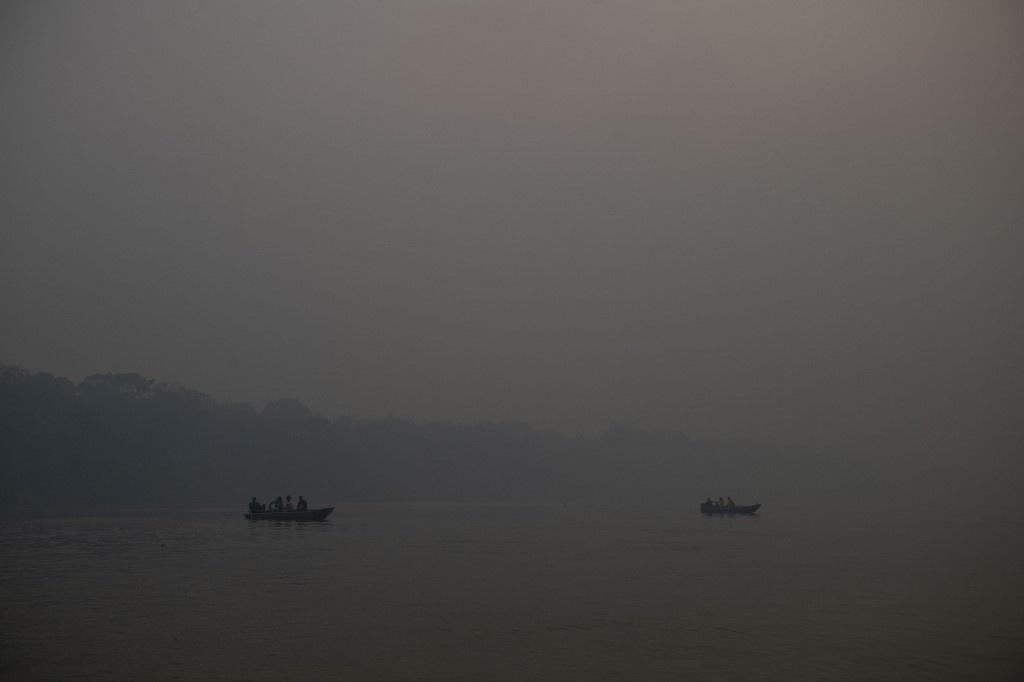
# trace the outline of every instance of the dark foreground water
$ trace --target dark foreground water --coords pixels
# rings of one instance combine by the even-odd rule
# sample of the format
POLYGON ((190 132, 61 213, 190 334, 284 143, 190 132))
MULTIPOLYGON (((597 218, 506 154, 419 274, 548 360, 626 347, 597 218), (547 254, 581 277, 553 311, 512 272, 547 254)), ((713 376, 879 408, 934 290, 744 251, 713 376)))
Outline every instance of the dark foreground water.
POLYGON ((978 514, 949 518, 855 513, 809 514, 766 507, 759 518, 706 518, 687 507, 614 508, 550 505, 342 504, 328 523, 246 523, 239 512, 151 510, 0 522, 2 622, 0 676, 10 679, 97 680, 223 679, 228 680, 678 680, 683 679, 890 680, 1024 680, 1024 548, 1020 523, 1006 515, 978 514))

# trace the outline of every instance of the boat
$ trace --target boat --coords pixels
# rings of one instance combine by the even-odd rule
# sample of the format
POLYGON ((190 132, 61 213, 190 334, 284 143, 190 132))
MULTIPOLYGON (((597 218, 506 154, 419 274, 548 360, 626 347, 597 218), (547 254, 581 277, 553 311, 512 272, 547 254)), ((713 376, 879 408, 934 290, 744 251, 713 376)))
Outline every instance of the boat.
POLYGON ((721 506, 713 503, 703 502, 700 507, 701 513, 709 515, 714 514, 722 514, 729 515, 742 514, 751 515, 756 513, 762 504, 747 505, 721 506))
POLYGON ((249 512, 244 514, 245 518, 252 521, 263 520, 282 520, 305 521, 323 521, 333 512, 334 507, 291 511, 271 511, 249 512))

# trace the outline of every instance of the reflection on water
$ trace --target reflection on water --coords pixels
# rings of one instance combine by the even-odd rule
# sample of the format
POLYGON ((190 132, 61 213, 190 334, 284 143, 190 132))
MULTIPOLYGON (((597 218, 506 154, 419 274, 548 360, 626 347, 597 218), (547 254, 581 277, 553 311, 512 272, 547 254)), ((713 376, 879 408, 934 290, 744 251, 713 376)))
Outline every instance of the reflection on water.
POLYGON ((722 675, 796 679, 1020 679, 1024 668, 1024 577, 1020 528, 1007 519, 816 518, 765 509, 760 517, 705 517, 688 508, 602 508, 567 505, 342 505, 325 523, 246 522, 239 511, 132 510, 99 515, 5 521, 0 526, 3 627, 0 674, 28 679, 490 679, 673 679, 722 675))

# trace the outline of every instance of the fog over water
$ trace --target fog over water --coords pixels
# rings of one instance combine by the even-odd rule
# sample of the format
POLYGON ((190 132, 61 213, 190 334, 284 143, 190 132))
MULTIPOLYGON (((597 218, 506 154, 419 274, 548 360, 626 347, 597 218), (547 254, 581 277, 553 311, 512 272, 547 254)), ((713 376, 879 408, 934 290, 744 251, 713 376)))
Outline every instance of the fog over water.
POLYGON ((771 445, 885 458, 911 469, 931 460, 1003 468, 1019 461, 1022 417, 1021 217, 1024 206, 1024 16, 1016 2, 566 2, 208 3, 179 2, 5 3, 0 13, 0 209, 0 360, 77 379, 96 372, 134 371, 256 405, 285 395, 301 399, 320 413, 465 422, 511 418, 572 433, 598 431, 615 421, 771 445))
POLYGON ((1024 476, 1024 3, 1013 1, 496 0, 7 2, 0 3, 0 561, 0 678, 194 680, 1020 680, 1024 671, 1024 522, 1017 509, 1024 476), (300 494, 333 512, 325 522, 243 520, 248 499, 300 494), (763 504, 759 515, 700 514, 706 495, 763 504))

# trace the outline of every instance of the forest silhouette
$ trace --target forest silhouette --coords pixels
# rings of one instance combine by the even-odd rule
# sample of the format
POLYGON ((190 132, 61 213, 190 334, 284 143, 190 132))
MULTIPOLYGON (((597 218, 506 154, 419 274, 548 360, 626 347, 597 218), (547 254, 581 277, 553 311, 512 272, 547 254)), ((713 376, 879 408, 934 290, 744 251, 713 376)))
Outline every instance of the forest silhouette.
POLYGON ((676 430, 648 431, 620 423, 592 435, 569 435, 512 421, 470 424, 438 422, 420 424, 399 418, 360 419, 318 416, 300 401, 288 398, 271 401, 261 411, 248 404, 218 401, 192 388, 157 381, 134 373, 94 374, 77 383, 51 374, 0 365, 0 490, 10 509, 83 504, 244 504, 252 495, 303 494, 316 506, 346 499, 511 500, 587 500, 605 502, 693 501, 725 494, 750 502, 768 502, 768 498, 830 498, 839 493, 862 500, 899 483, 881 469, 834 456, 792 452, 740 443, 711 443, 693 439, 676 430))

